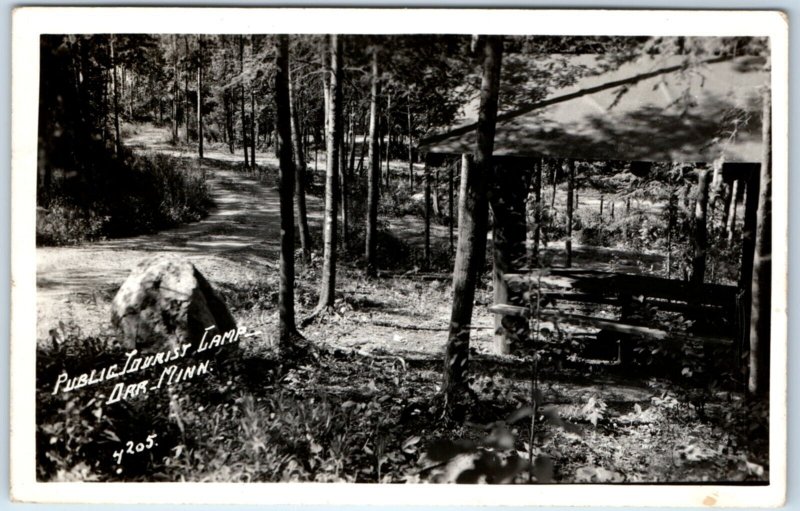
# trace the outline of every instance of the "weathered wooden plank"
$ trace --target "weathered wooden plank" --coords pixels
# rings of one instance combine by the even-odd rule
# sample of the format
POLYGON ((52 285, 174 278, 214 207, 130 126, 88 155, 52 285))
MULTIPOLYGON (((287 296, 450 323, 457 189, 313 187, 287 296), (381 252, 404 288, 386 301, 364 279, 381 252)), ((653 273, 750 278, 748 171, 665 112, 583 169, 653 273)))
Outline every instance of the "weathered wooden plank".
MULTIPOLYGON (((571 272, 564 269, 550 269, 543 274, 542 283, 546 285, 554 284, 558 287, 566 288, 586 294, 597 294, 603 296, 636 295, 688 303, 730 307, 734 305, 737 291, 736 287, 714 284, 697 285, 687 282, 650 276, 623 274, 593 270, 580 270, 571 272)), ((505 278, 516 285, 536 285, 539 281, 539 275, 534 274, 507 274, 505 278)))
POLYGON ((505 304, 496 304, 489 307, 489 311, 494 313, 508 316, 519 317, 530 317, 530 312, 528 308, 520 306, 505 304))
POLYGON ((732 339, 724 337, 714 336, 693 335, 636 325, 632 325, 614 320, 542 310, 540 314, 541 319, 551 321, 581 325, 599 329, 603 329, 625 334, 651 338, 657 340, 679 342, 698 342, 710 344, 732 344, 732 339))

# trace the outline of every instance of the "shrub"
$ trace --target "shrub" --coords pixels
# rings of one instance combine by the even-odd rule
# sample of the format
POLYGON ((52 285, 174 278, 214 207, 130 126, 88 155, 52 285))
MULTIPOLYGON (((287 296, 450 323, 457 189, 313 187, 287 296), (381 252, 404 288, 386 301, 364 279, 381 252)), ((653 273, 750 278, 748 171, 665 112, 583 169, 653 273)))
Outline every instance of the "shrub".
POLYGON ((48 208, 37 208, 36 235, 37 245, 44 246, 50 246, 73 245, 85 240, 95 240, 101 238, 108 218, 100 215, 92 210, 86 210, 72 204, 61 197, 50 203, 48 208))
POLYGON ((187 161, 164 155, 129 155, 122 160, 102 158, 81 176, 62 180, 54 186, 37 215, 37 244, 42 245, 67 245, 109 237, 122 237, 151 232, 202 219, 213 205, 204 173, 198 173, 187 161))

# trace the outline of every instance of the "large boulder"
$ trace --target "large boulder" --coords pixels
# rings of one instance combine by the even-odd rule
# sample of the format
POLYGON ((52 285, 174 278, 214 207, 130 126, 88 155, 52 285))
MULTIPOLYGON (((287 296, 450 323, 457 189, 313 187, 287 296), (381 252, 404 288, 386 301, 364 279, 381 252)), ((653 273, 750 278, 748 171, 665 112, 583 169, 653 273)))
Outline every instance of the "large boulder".
POLYGON ((207 331, 207 338, 236 329, 235 321, 222 300, 214 291, 208 282, 192 263, 183 258, 172 256, 156 256, 142 261, 134 268, 115 296, 112 303, 112 324, 121 331, 124 344, 130 349, 136 348, 140 353, 152 353, 177 347, 184 343, 192 343, 196 348, 209 327, 215 327, 207 331))

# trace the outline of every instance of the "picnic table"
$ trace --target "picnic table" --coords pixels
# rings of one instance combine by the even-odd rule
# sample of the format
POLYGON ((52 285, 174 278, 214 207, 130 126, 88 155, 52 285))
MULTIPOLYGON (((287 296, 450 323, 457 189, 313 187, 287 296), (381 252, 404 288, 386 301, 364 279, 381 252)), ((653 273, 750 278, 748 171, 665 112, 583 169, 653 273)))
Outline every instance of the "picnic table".
POLYGON ((523 274, 506 274, 504 277, 512 289, 526 293, 530 306, 495 304, 488 309, 496 314, 530 318, 537 309, 536 300, 538 296, 538 316, 540 320, 567 324, 664 341, 683 342, 698 342, 706 344, 733 344, 735 329, 712 334, 705 333, 701 334, 665 329, 658 325, 646 324, 630 317, 630 304, 638 302, 656 310, 681 313, 689 317, 708 319, 737 318, 737 287, 714 284, 698 284, 646 275, 627 274, 591 269, 567 268, 537 270, 523 274), (556 308, 557 302, 567 302, 618 306, 621 310, 618 319, 565 312, 556 308))

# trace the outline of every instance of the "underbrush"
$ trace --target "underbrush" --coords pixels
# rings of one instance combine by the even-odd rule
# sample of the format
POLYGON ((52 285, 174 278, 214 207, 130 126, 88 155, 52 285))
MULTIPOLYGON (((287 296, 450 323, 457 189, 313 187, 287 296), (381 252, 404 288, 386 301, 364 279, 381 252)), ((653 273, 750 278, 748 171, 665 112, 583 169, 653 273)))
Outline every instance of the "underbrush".
POLYGON ((125 359, 124 351, 111 341, 80 337, 78 333, 59 337, 60 345, 39 349, 37 391, 37 476, 44 481, 380 482, 387 483, 456 482, 466 483, 633 482, 728 480, 759 482, 767 478, 767 408, 754 407, 731 394, 716 395, 701 410, 697 403, 674 391, 680 386, 650 378, 650 392, 636 391, 646 397, 638 402, 614 402, 614 387, 567 383, 544 372, 535 391, 526 378, 475 369, 467 421, 461 425, 444 419, 436 385, 440 378, 439 372, 405 365, 396 357, 372 357, 334 348, 321 350, 304 362, 281 361, 277 353, 243 344, 235 371, 181 383, 169 392, 147 394, 142 398, 107 404, 109 389, 101 385, 53 394, 53 382, 66 367, 71 375, 125 359))
POLYGON ((165 155, 127 155, 122 161, 109 157, 99 157, 92 167, 79 176, 56 181, 37 211, 37 246, 67 245, 107 238, 122 237, 148 233, 204 218, 213 205, 204 173, 195 168, 193 163, 165 155))

